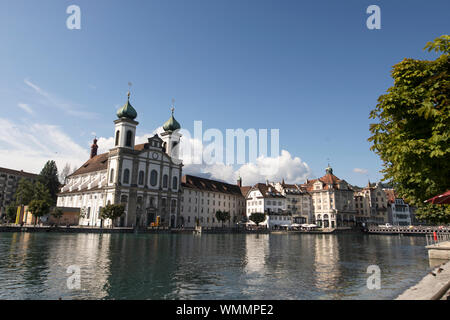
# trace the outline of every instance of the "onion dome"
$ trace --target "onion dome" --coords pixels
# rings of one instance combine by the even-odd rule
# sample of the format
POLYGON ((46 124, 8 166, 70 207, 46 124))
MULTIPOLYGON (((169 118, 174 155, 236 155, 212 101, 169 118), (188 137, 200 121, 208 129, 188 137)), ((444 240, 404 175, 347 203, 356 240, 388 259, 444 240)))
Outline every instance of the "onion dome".
POLYGON ((333 170, 329 164, 328 165, 328 166, 325 171, 326 171, 326 174, 333 174, 333 170))
POLYGON ((127 118, 133 120, 137 117, 137 113, 135 109, 132 106, 129 101, 130 96, 130 92, 128 92, 128 97, 127 101, 117 112, 117 117, 120 118, 127 118))
POLYGON ((181 128, 181 126, 178 121, 174 118, 173 113, 174 113, 174 109, 172 106, 171 112, 172 110, 172 114, 168 121, 164 123, 163 128, 165 132, 174 131, 175 131, 181 128))

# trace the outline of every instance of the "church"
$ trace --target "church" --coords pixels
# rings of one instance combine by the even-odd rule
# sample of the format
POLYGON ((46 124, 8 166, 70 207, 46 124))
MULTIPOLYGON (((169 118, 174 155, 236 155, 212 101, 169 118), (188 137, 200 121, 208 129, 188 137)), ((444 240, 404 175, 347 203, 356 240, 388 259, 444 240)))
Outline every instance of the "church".
POLYGON ((170 118, 163 126, 164 131, 160 135, 156 134, 143 144, 135 144, 137 121, 137 112, 130 103, 130 92, 127 101, 117 112, 117 118, 114 122, 114 147, 104 154, 97 154, 98 145, 95 138, 91 147, 90 159, 72 174, 68 176, 58 195, 57 207, 65 207, 80 208, 80 225, 87 226, 109 227, 112 223, 119 227, 145 227, 157 222, 162 226, 175 227, 181 224, 180 217, 182 162, 179 157, 179 151, 181 134, 179 133, 180 125, 174 118, 174 108, 170 118), (100 214, 101 208, 108 204, 123 204, 125 208, 125 214, 116 221, 102 220, 100 214))

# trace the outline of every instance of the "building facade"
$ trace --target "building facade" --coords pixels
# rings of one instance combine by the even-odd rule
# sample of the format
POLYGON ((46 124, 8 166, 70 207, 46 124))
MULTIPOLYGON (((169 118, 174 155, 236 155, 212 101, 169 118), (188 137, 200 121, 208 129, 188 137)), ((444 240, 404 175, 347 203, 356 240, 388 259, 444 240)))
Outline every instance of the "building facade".
POLYGON ((397 195, 393 189, 384 189, 387 197, 388 206, 387 215, 388 217, 386 221, 395 226, 408 226, 413 224, 415 219, 414 218, 414 212, 413 208, 408 205, 404 200, 397 195))
POLYGON ((388 198, 385 191, 380 183, 371 184, 370 180, 365 188, 355 191, 354 197, 355 203, 355 208, 357 212, 356 216, 356 220, 358 224, 370 225, 374 225, 383 224, 388 222, 388 198))
POLYGON ((0 217, 6 216, 6 208, 15 201, 14 196, 16 192, 19 182, 22 178, 26 179, 34 183, 39 175, 36 174, 4 168, 0 168, 0 217))
POLYGON ((271 184, 267 181, 266 183, 256 183, 248 192, 246 198, 246 208, 247 218, 249 218, 252 213, 266 213, 266 220, 259 225, 268 225, 270 220, 271 221, 279 220, 274 217, 283 216, 289 216, 289 219, 283 218, 286 224, 291 224, 291 214, 286 212, 286 197, 271 184))
POLYGON ((354 198, 354 192, 350 185, 344 180, 340 179, 333 174, 333 170, 330 166, 326 168, 326 173, 323 177, 313 180, 309 180, 302 186, 312 196, 312 200, 314 216, 314 223, 323 228, 350 227, 356 225, 356 214, 354 198))
POLYGON ((243 194, 243 190, 239 184, 235 185, 190 175, 186 175, 182 177, 182 191, 180 217, 181 225, 192 228, 196 226, 197 222, 199 226, 206 227, 221 227, 223 223, 217 220, 216 215, 216 211, 225 211, 230 213, 230 220, 224 223, 224 226, 233 226, 245 216, 245 210, 246 202, 243 194))
POLYGON ((66 178, 65 184, 58 195, 57 206, 80 208, 80 225, 89 226, 108 226, 113 222, 115 226, 132 227, 146 227, 158 221, 162 226, 175 227, 179 225, 180 212, 182 163, 178 156, 179 144, 181 136, 178 132, 180 125, 174 118, 172 109, 172 116, 163 126, 164 131, 160 136, 156 134, 146 143, 135 145, 137 121, 137 113, 130 103, 128 93, 128 101, 117 111, 117 118, 114 122, 114 147, 109 152, 97 155, 97 139, 91 147, 91 158, 77 170, 66 178), (125 214, 115 221, 104 221, 100 215, 101 209, 108 204, 123 204, 125 208, 125 214))
POLYGON ((281 194, 285 196, 286 207, 286 211, 291 214, 293 223, 301 224, 310 223, 313 219, 313 213, 312 196, 306 190, 299 185, 295 184, 287 184, 284 181, 273 184, 277 190, 281 192, 281 194))

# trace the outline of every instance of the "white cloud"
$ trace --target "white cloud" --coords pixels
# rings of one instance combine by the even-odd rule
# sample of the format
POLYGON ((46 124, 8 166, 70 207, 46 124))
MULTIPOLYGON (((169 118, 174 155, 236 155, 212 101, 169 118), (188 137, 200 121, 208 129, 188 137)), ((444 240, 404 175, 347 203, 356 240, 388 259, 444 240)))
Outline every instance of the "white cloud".
POLYGON ((267 180, 276 182, 285 179, 286 182, 291 183, 304 183, 306 179, 311 175, 311 170, 306 162, 304 162, 298 157, 293 157, 287 150, 282 150, 280 155, 277 157, 261 157, 256 160, 256 163, 249 163, 242 165, 239 171, 245 185, 253 184, 267 180))
POLYGON ((298 157, 292 157, 288 151, 282 150, 278 157, 258 157, 255 163, 247 163, 236 169, 232 166, 221 163, 209 165, 192 164, 188 164, 183 167, 183 173, 198 175, 203 177, 225 181, 229 183, 236 183, 240 174, 244 185, 253 185, 259 182, 263 183, 267 180, 274 182, 280 181, 284 178, 287 183, 304 183, 306 179, 311 176, 311 171, 308 165, 298 157))
POLYGON ((57 126, 52 125, 35 123, 31 124, 27 123, 16 123, 4 118, 0 118, 0 166, 13 169, 39 173, 48 160, 55 160, 59 169, 62 169, 66 163, 78 167, 86 161, 89 157, 88 149, 82 147, 76 143, 57 126))
POLYGON ((18 103, 18 107, 30 114, 33 114, 33 110, 32 109, 28 104, 22 103, 18 103))
POLYGON ((359 168, 355 168, 354 167, 353 172, 361 174, 367 174, 368 172, 368 170, 366 169, 359 168))
POLYGON ((44 90, 37 85, 33 83, 28 79, 24 79, 24 83, 34 91, 41 99, 35 102, 46 107, 50 106, 54 108, 57 108, 63 111, 67 114, 73 116, 88 119, 92 119, 97 117, 97 114, 92 112, 87 111, 83 111, 84 107, 85 106, 64 100, 44 90))
MULTIPOLYGON (((183 163, 183 174, 190 174, 223 181, 230 183, 235 183, 240 175, 242 177, 244 185, 252 185, 259 182, 264 182, 267 180, 275 182, 284 180, 289 183, 304 183, 306 179, 310 177, 312 172, 307 163, 303 162, 299 157, 293 157, 287 150, 282 150, 280 155, 276 157, 258 157, 254 163, 247 163, 239 167, 231 165, 226 165, 222 163, 209 164, 201 163, 201 153, 202 143, 198 139, 186 138, 182 136, 182 151, 191 150, 193 154, 181 152, 181 155, 190 155, 182 157, 183 163)), ((99 147, 98 152, 103 153, 114 147, 114 137, 99 137, 97 143, 99 147)), ((150 133, 136 136, 136 144, 147 142, 147 139, 156 133, 160 134, 163 131, 161 127, 150 133)))

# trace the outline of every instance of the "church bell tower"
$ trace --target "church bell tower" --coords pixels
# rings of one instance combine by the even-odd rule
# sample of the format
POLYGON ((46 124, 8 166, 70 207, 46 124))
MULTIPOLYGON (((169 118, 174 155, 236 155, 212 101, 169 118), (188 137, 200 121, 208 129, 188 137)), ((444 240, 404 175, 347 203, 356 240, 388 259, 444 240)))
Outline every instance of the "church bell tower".
POLYGON ((135 143, 136 126, 138 125, 138 122, 134 120, 137 116, 137 113, 130 103, 130 92, 128 92, 128 98, 126 103, 117 111, 117 117, 119 118, 114 121, 115 126, 114 141, 114 147, 118 147, 125 148, 134 149, 135 143))

